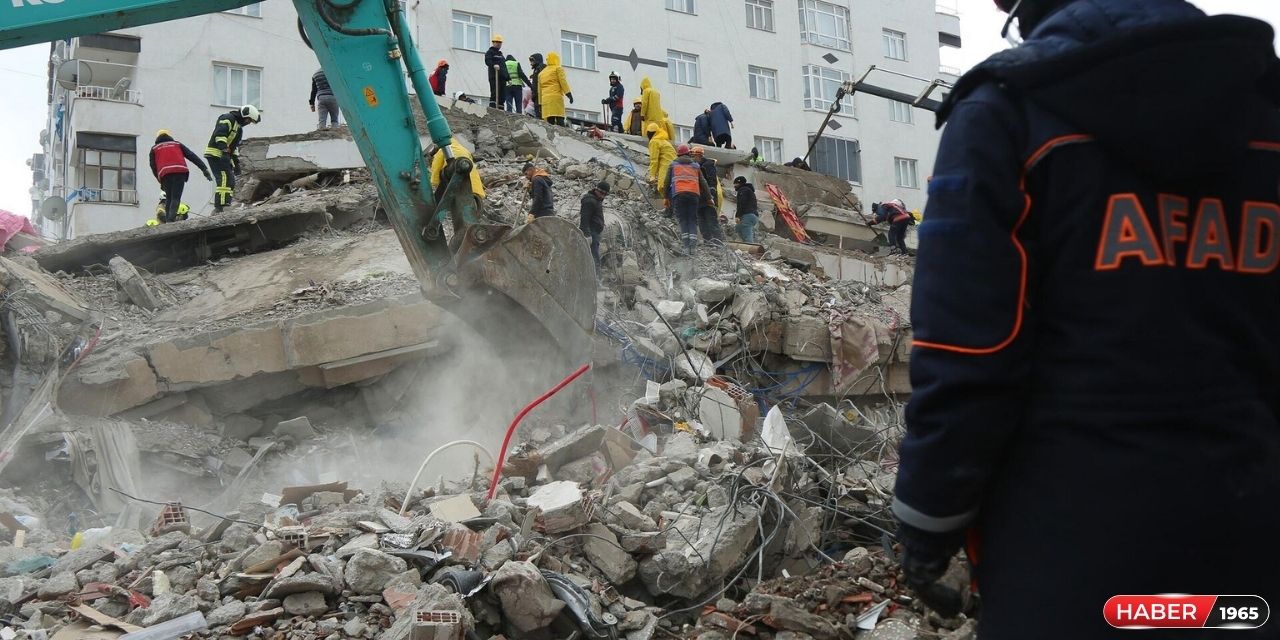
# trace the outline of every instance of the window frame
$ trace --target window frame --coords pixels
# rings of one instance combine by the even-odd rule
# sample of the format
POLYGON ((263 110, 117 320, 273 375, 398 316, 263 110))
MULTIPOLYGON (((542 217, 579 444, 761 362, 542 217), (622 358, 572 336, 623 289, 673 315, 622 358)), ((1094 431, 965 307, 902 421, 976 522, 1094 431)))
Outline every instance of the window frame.
POLYGON ((745 0, 744 4, 746 15, 746 24, 747 28, 773 33, 776 33, 776 14, 773 0, 745 0), (753 23, 757 22, 757 18, 767 23, 767 26, 761 26, 753 23))
POLYGON ((601 119, 602 114, 599 112, 594 112, 586 110, 566 107, 566 118, 570 117, 599 124, 604 122, 601 119))
POLYGON ((891 99, 888 100, 890 108, 890 121, 903 124, 914 125, 914 107, 909 103, 891 99))
POLYGON ((920 188, 919 183, 918 160, 909 158, 895 156, 894 160, 895 170, 895 181, 897 186, 901 188, 916 189, 920 188), (909 169, 909 176, 904 172, 904 168, 909 169), (909 177, 911 180, 904 180, 904 177, 909 177))
POLYGON ((749 97, 774 102, 780 102, 777 84, 778 84, 778 73, 776 69, 768 68, 748 64, 748 83, 749 97), (757 84, 762 84, 764 88, 771 88, 772 96, 764 95, 756 95, 757 84), (757 77, 763 79, 757 81, 757 77))
POLYGON ((262 78, 264 69, 259 67, 216 61, 212 62, 213 70, 214 98, 212 105, 220 107, 240 107, 248 103, 262 109, 262 78), (242 77, 240 90, 243 100, 239 102, 231 101, 231 78, 234 71, 242 72, 242 77), (218 72, 219 68, 227 70, 226 91, 225 95, 216 95, 218 84, 218 72), (249 79, 251 75, 257 73, 257 95, 256 100, 249 100, 249 79))
MULTIPOLYGON (((852 77, 849 73, 834 68, 817 65, 802 65, 802 76, 804 83, 804 90, 803 105, 805 110, 824 112, 830 110, 834 97, 834 90, 832 96, 826 97, 825 90, 829 82, 834 82, 837 90, 843 83, 851 81, 852 77), (822 81, 821 86, 825 89, 821 98, 812 96, 812 80, 815 76, 822 81), (830 74, 839 74, 838 80, 830 76, 830 74), (816 74, 810 70, 818 70, 816 74)), ((848 93, 842 100, 842 109, 835 115, 857 118, 857 111, 853 93, 848 93)))
POLYGON ((668 83, 677 85, 701 88, 700 59, 699 55, 672 49, 667 49, 668 83), (681 69, 687 70, 692 68, 692 82, 682 81, 678 78, 681 69))
POLYGON ((909 58, 907 39, 907 34, 904 32, 883 28, 882 33, 883 57, 888 59, 907 62, 909 58), (894 55, 897 51, 899 44, 901 57, 894 55))
POLYGON ((597 36, 583 33, 561 30, 561 48, 560 52, 563 66, 570 68, 597 71, 597 36), (589 66, 574 64, 575 60, 570 50, 582 49, 587 62, 589 66), (589 38, 590 42, 584 42, 581 38, 589 38))
POLYGON ((800 0, 799 7, 799 13, 801 36, 802 42, 827 48, 843 51, 852 51, 851 15, 847 6, 843 6, 821 0, 800 0), (842 34, 824 35, 818 31, 819 22, 816 17, 820 14, 830 16, 839 31, 840 24, 843 23, 842 34), (826 7, 832 9, 827 12, 826 7), (809 19, 811 13, 813 18, 809 19))
POLYGON ((686 143, 693 138, 693 127, 675 124, 674 126, 676 134, 676 141, 673 141, 673 144, 686 143))
POLYGON ((688 15, 697 15, 697 5, 696 0, 665 0, 664 5, 667 11, 671 11, 688 15), (677 4, 684 5, 684 9, 673 6, 677 4))
POLYGON ((824 134, 815 145, 813 141, 814 135, 810 134, 807 138, 809 144, 813 145, 813 151, 809 157, 808 163, 814 171, 845 180, 854 184, 862 185, 863 175, 861 161, 861 148, 859 140, 843 138, 824 134), (827 154, 830 150, 828 145, 837 145, 836 151, 840 153, 848 153, 852 147, 853 154, 852 159, 845 157, 835 159, 835 173, 827 172, 833 170, 828 164, 829 160, 827 154), (856 179, 839 173, 841 164, 854 170, 849 173, 856 174, 856 179))
POLYGON ((468 51, 485 52, 488 48, 483 45, 492 42, 493 32, 493 17, 488 15, 462 11, 454 9, 451 14, 451 48, 468 51), (475 48, 466 46, 467 35, 471 30, 476 32, 475 48), (484 39, 479 38, 479 32, 482 28, 490 34, 484 39), (486 24, 481 25, 475 18, 481 18, 485 20, 486 24), (460 26, 462 31, 460 43, 457 30, 460 26), (459 20, 460 16, 465 17, 465 20, 459 20))
POLYGON ((136 137, 112 135, 114 137, 133 140, 134 151, 111 150, 88 146, 76 146, 75 157, 76 177, 82 191, 82 201, 98 204, 108 204, 138 206, 137 187, 137 162, 136 137), (114 186, 106 186, 108 171, 115 173, 114 186), (103 192, 114 192, 115 199, 103 199, 103 192), (107 155, 114 155, 114 163, 106 163, 107 155), (90 175, 96 176, 95 184, 89 185, 90 175), (126 192, 133 194, 131 199, 125 197, 126 192), (95 159, 90 163, 91 153, 95 159), (96 195, 87 195, 96 191, 96 195))
POLYGON ((768 162, 780 164, 784 162, 783 139, 764 136, 753 136, 753 145, 760 153, 766 162, 768 162), (776 154, 771 154, 766 150, 775 144, 776 142, 776 154))

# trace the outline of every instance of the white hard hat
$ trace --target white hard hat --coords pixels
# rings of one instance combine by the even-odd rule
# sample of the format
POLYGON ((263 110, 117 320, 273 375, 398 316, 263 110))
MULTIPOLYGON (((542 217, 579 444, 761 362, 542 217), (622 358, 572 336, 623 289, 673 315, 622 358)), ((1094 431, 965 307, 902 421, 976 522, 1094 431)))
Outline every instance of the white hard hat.
POLYGON ((256 123, 261 121, 261 114, 258 108, 253 105, 245 105, 240 108, 239 113, 241 117, 256 123))

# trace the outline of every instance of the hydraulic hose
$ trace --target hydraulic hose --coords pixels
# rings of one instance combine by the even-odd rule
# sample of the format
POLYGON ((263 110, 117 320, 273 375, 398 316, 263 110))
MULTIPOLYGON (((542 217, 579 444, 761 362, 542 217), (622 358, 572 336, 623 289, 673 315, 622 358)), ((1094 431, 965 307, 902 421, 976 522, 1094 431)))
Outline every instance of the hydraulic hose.
POLYGON ((556 394, 566 386, 591 368, 591 363, 583 364, 583 365, 552 388, 524 407, 515 417, 510 424, 506 432, 495 467, 486 497, 486 503, 490 502, 495 494, 501 477, 502 471, 509 445, 516 429, 525 416, 533 409, 556 394))
POLYGON ((436 455, 445 450, 460 445, 470 445, 484 453, 492 464, 494 461, 494 457, 483 445, 475 441, 469 440, 455 440, 442 445, 429 453, 422 462, 411 482, 405 495, 399 515, 403 516, 406 512, 412 492, 416 486, 423 472, 429 463, 436 455))

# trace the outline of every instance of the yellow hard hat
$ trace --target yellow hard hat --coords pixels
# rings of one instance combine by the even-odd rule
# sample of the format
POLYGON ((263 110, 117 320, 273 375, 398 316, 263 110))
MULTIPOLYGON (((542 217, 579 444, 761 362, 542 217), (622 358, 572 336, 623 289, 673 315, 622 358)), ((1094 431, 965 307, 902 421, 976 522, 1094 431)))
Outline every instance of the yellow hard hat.
POLYGON ((642 104, 642 99, 639 97, 637 97, 633 99, 632 103, 635 104, 642 104))
POLYGON ((659 129, 659 124, 652 122, 646 126, 646 132, 652 133, 656 133, 659 129))
POLYGON ((503 36, 499 35, 494 35, 491 40, 491 42, 495 42, 500 43, 504 42, 503 36))
POLYGON ((154 218, 146 220, 146 226, 150 227, 154 226, 158 226, 160 223, 160 221, 154 218))
POLYGON ((156 136, 157 138, 161 136, 171 136, 171 132, 169 130, 165 129, 161 129, 157 131, 156 136))
POLYGON ((691 154, 700 156, 704 154, 704 147, 700 145, 693 145, 691 148, 691 154))

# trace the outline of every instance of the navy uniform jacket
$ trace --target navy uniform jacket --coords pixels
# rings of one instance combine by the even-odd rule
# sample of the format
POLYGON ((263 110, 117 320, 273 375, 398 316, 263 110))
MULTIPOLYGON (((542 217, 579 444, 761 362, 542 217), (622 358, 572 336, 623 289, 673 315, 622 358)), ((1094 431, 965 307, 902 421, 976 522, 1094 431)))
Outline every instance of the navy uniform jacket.
MULTIPOLYGON (((1280 603, 1280 325, 1280 70, 1269 25, 1229 15, 1209 18, 1183 0, 1076 0, 1047 17, 1022 46, 994 56, 961 79, 938 118, 947 122, 929 190, 913 290, 912 386, 894 508, 902 522, 933 533, 969 528, 978 533, 976 578, 984 599, 978 635, 985 640, 1114 637, 1100 614, 1107 596, 1129 593, 1256 593, 1280 603)), ((1183 632, 1143 632, 1143 638, 1202 638, 1183 632)), ((1240 637, 1280 637, 1273 619, 1266 634, 1240 637)))

